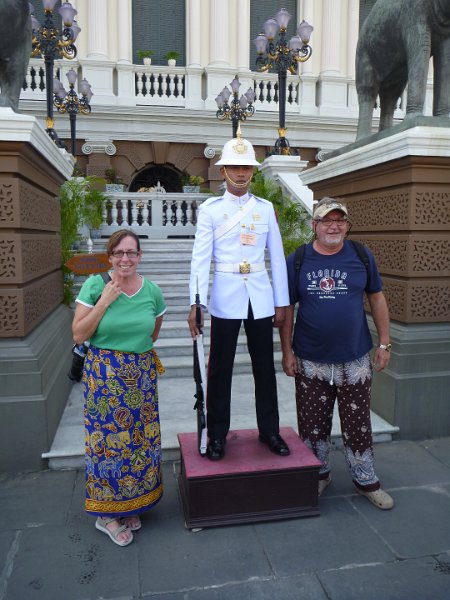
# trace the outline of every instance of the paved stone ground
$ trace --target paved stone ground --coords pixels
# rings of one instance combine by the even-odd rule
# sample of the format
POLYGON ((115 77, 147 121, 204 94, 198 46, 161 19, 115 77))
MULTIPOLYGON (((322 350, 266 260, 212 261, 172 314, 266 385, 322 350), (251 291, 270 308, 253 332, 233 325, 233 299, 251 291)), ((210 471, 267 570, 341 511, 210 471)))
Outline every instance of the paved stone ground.
POLYGON ((178 462, 164 463, 165 494, 161 502, 143 518, 144 526, 128 548, 118 548, 93 527, 93 519, 83 513, 83 471, 75 470, 6 474, 0 475, 0 600, 132 600, 150 598, 173 600, 450 600, 450 437, 420 442, 403 441, 377 444, 375 448, 377 473, 394 498, 397 506, 391 511, 380 511, 354 492, 341 450, 332 451, 333 482, 320 501, 321 516, 247 525, 208 528, 196 533, 185 528, 177 487, 178 462))

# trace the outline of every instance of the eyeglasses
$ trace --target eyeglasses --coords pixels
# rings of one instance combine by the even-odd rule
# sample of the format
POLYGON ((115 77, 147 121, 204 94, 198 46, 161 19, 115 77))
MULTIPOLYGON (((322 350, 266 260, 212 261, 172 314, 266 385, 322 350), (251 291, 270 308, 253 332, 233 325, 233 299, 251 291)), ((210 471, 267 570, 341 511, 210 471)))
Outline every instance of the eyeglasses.
POLYGON ((122 251, 118 250, 120 251, 115 251, 111 252, 111 255, 115 258, 121 258, 125 255, 129 258, 137 258, 140 252, 136 251, 122 251))
POLYGON ((346 224, 350 222, 346 219, 334 219, 325 218, 321 219, 317 219, 317 222, 321 223, 327 227, 332 226, 330 225, 335 224, 339 227, 342 227, 346 225, 346 224))

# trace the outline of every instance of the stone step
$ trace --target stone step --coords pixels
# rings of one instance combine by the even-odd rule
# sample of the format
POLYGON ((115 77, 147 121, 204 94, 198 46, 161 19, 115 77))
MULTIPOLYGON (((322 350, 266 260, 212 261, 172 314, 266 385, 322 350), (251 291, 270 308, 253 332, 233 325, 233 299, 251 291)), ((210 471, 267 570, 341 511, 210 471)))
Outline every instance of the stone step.
MULTIPOLYGON (((193 365, 192 352, 191 354, 175 356, 170 356, 164 357, 163 364, 166 370, 165 377, 172 379, 177 379, 181 377, 188 377, 192 375, 193 369, 193 365)), ((247 352, 239 352, 237 351, 234 364, 233 374, 247 374, 251 373, 251 361, 247 352)), ((281 352, 277 351, 273 353, 275 360, 278 365, 281 363, 281 352)), ((158 354, 159 355, 158 347, 155 347, 158 354)))
MULTIPOLYGON (((189 329, 186 319, 182 322, 174 320, 167 318, 167 320, 165 319, 162 326, 160 336, 157 342, 158 347, 163 338, 165 340, 169 338, 184 338, 189 339, 192 343, 192 340, 189 329)), ((205 338, 209 338, 211 324, 209 319, 205 319, 203 330, 205 338)), ((186 310, 183 315, 187 316, 186 310)))
POLYGON ((187 320, 188 314, 190 309, 188 300, 187 298, 185 304, 175 305, 169 306, 165 314, 165 318, 163 326, 165 328, 168 321, 184 321, 187 328, 187 320))
MULTIPOLYGON (((155 344, 155 349, 161 359, 166 358, 176 358, 188 356, 192 358, 193 346, 193 341, 190 335, 187 337, 160 337, 155 344)), ((248 353, 246 335, 239 335, 236 350, 236 355, 244 353, 248 353)), ((208 335, 204 339, 205 356, 208 356, 210 348, 210 340, 208 335)), ((280 343, 274 342, 274 348, 277 353, 280 349, 280 343)))
MULTIPOLYGON (((161 376, 158 382, 163 460, 179 459, 178 433, 196 431, 196 416, 193 408, 195 401, 195 385, 191 373, 187 377, 172 379, 161 376)), ((75 469, 84 467, 83 385, 77 382, 73 387, 51 448, 49 452, 44 454, 43 458, 47 459, 51 469, 75 469)), ((231 429, 256 429, 256 422, 254 406, 254 388, 252 375, 246 374, 234 374, 232 390, 231 429)), ((297 420, 295 402, 294 380, 281 373, 277 373, 280 425, 297 428, 297 420)), ((398 430, 372 412, 372 426, 374 443, 392 441, 392 436, 398 430)), ((341 431, 336 407, 331 435, 333 446, 342 447, 341 431)))

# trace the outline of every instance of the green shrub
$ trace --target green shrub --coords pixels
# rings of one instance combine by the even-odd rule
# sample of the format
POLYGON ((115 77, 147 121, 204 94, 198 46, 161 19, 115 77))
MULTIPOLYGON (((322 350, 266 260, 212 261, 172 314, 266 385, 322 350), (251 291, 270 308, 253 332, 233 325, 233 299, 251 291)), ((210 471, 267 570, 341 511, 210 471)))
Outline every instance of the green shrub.
POLYGON ((94 177, 76 177, 66 181, 61 187, 59 195, 61 216, 61 251, 64 279, 64 303, 70 305, 74 298, 73 292, 74 274, 63 265, 73 256, 73 246, 81 240, 80 229, 85 225, 91 229, 96 229, 100 227, 103 221, 103 207, 107 199, 106 195, 97 188, 105 181, 94 177))
POLYGON ((296 250, 298 246, 311 240, 313 235, 310 222, 311 218, 307 210, 284 194, 281 187, 274 180, 267 178, 266 180, 261 172, 257 171, 254 176, 250 188, 251 193, 255 195, 270 201, 274 206, 276 212, 281 235, 283 243, 284 254, 287 256, 296 250))

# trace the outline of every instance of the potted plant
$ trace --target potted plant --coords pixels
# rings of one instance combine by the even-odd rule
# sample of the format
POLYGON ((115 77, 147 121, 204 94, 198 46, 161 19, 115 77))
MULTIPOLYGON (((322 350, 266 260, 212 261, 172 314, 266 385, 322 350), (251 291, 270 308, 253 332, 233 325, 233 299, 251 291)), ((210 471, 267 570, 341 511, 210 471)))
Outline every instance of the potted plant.
POLYGON ((151 57, 154 53, 154 51, 150 50, 138 50, 137 53, 138 59, 139 57, 142 61, 143 59, 143 64, 150 65, 151 63, 151 57))
POLYGON ((59 196, 61 216, 61 253, 64 277, 64 303, 70 305, 73 300, 74 274, 63 265, 72 256, 74 248, 81 239, 93 236, 93 231, 99 229, 103 222, 103 211, 108 198, 100 189, 103 180, 92 176, 84 177, 77 176, 66 181, 60 188, 59 196), (85 236, 81 235, 84 228, 85 236))
POLYGON ((177 66, 176 65, 176 60, 180 58, 180 53, 179 53, 175 51, 170 51, 165 54, 163 58, 167 60, 168 62, 168 66, 173 67, 177 66))
POLYGON ((114 167, 110 167, 105 170, 105 175, 106 183, 105 187, 106 191, 111 192, 124 192, 124 185, 122 179, 118 176, 117 171, 114 167))
POLYGON ((204 178, 201 176, 190 175, 192 176, 186 176, 185 180, 185 184, 183 186, 183 193, 199 193, 200 189, 200 185, 205 182, 204 178))

